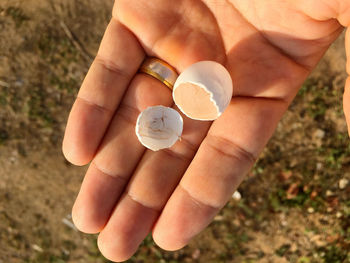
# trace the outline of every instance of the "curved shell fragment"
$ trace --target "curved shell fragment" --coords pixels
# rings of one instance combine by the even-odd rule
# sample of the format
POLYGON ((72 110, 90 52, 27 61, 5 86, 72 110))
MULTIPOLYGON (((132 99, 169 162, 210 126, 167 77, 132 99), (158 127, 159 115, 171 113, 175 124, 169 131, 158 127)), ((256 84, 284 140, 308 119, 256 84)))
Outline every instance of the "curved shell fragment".
POLYGON ((138 138, 142 145, 151 150, 156 151, 167 148, 171 147, 181 136, 183 128, 183 120, 180 114, 175 110, 171 108, 162 106, 154 106, 148 108, 144 111, 140 113, 137 120, 136 129, 136 134, 138 138))
POLYGON ((228 106, 231 100, 233 93, 233 86, 231 76, 224 66, 214 61, 202 61, 192 65, 183 72, 180 75, 174 85, 173 92, 173 98, 175 103, 184 114, 192 119, 201 120, 215 120, 221 115, 228 106))

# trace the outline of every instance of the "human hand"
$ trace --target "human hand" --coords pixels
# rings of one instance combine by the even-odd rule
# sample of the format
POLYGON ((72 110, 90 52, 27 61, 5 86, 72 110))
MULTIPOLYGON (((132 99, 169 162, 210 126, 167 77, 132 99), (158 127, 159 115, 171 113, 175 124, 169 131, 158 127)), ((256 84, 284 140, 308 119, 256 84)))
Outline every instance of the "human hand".
MULTIPOLYGON (((96 58, 80 90, 70 115, 63 144, 63 151, 67 159, 78 166, 91 162, 72 212, 74 222, 81 231, 88 233, 99 233, 98 245, 104 256, 113 261, 123 261, 131 256, 148 233, 152 230, 155 242, 163 249, 176 250, 186 245, 190 239, 207 226, 215 215, 225 204, 251 167, 273 133, 275 127, 305 79, 335 39, 350 22, 350 1, 336 0, 274 0, 248 1, 180 0, 175 1, 153 0, 118 0, 115 4, 112 19, 107 29, 96 58), (184 117, 184 131, 181 140, 171 148, 157 152, 146 150, 138 141, 134 131, 138 113, 152 105, 172 106, 171 91, 159 81, 137 71, 146 56, 156 56, 172 65, 180 72, 193 63, 202 60, 215 60, 225 65, 230 72, 234 83, 234 96, 230 105, 221 117, 213 123, 196 121, 184 117)), ((344 97, 344 107, 346 114, 350 112, 349 81, 344 97)))

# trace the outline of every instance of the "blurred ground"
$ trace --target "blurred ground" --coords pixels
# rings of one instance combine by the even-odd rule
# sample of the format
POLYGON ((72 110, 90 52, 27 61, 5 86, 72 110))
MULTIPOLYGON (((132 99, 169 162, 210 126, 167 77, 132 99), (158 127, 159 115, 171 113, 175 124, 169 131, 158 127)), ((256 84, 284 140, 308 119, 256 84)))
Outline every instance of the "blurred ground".
MULTIPOLYGON (((69 214, 85 169, 73 167, 63 160, 60 149, 65 123, 72 102, 94 54, 110 16, 112 0, 54 0, 50 1, 24 0, 0 0, 0 263, 35 262, 108 262, 97 252, 95 237, 79 233, 72 227, 69 214)), ((344 39, 340 39, 327 54, 321 64, 302 88, 297 98, 280 124, 274 137, 247 179, 240 188, 241 200, 232 200, 209 227, 185 249, 172 253, 162 251, 148 238, 130 262, 212 262, 253 263, 282 262, 309 263, 318 262, 333 263, 350 262, 350 146, 342 111, 341 99, 345 78, 345 53, 343 47, 344 39)))

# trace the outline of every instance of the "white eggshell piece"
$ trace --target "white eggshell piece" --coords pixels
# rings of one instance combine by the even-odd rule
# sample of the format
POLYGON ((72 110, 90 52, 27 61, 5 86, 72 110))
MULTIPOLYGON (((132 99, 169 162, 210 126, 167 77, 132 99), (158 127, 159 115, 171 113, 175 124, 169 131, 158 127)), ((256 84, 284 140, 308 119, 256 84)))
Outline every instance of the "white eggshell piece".
POLYGON ((175 103, 184 114, 192 119, 201 120, 214 120, 222 114, 228 106, 231 100, 233 93, 233 85, 231 77, 225 67, 218 63, 213 61, 202 61, 192 65, 181 73, 174 85, 173 92, 173 98, 175 103))
POLYGON ((167 148, 171 147, 181 136, 183 129, 183 120, 180 114, 175 110, 171 108, 162 106, 154 106, 148 108, 142 112, 140 114, 138 117, 135 130, 138 138, 142 145, 151 150, 156 151, 167 148))
POLYGON ((235 191, 233 195, 232 196, 233 199, 237 201, 241 200, 242 197, 240 192, 239 191, 235 191))

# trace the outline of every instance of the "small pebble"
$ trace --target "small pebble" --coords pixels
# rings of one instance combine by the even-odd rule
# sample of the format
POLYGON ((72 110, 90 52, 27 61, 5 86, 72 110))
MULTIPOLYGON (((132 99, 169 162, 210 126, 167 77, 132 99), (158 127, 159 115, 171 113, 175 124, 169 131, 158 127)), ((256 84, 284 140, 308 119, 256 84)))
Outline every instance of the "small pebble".
POLYGON ((224 217, 220 215, 218 215, 214 217, 214 221, 218 221, 217 222, 225 220, 224 219, 224 217))
POLYGON ((241 196, 240 192, 237 191, 235 192, 234 193, 232 196, 233 199, 237 201, 241 200, 242 196, 241 196))
POLYGON ((199 249, 196 249, 192 254, 192 258, 194 259, 198 259, 200 257, 200 253, 201 254, 199 249))
POLYGON ((234 219, 233 221, 233 225, 237 227, 239 227, 241 224, 239 220, 240 219, 234 219))
POLYGON ((323 139, 325 136, 325 131, 321 130, 322 129, 317 129, 315 132, 315 137, 321 139, 323 139))
POLYGON ((288 222, 284 220, 282 220, 281 223, 282 226, 285 227, 288 225, 288 222))
POLYGON ((323 164, 321 163, 317 163, 316 165, 316 169, 319 171, 323 169, 323 164))
POLYGON ((307 209, 308 214, 309 212, 310 214, 315 212, 314 208, 310 207, 307 209))
POLYGON ((293 243, 292 244, 289 250, 291 250, 289 251, 293 253, 296 252, 298 249, 297 244, 293 243))
POLYGON ((43 253, 43 249, 39 246, 35 244, 32 245, 33 250, 34 250, 41 253, 42 251, 43 253))
POLYGON ((244 222, 245 226, 249 226, 248 227, 252 225, 252 221, 248 220, 247 220, 244 222))
POLYGON ((328 191, 327 189, 326 194, 327 197, 335 195, 334 194, 334 192, 333 192, 329 190, 328 191))
POLYGON ((346 188, 349 182, 348 179, 343 178, 343 180, 342 178, 339 182, 339 189, 343 190, 344 189, 346 188))
POLYGON ((340 218, 344 215, 342 213, 338 211, 336 214, 337 219, 338 218, 340 218))

